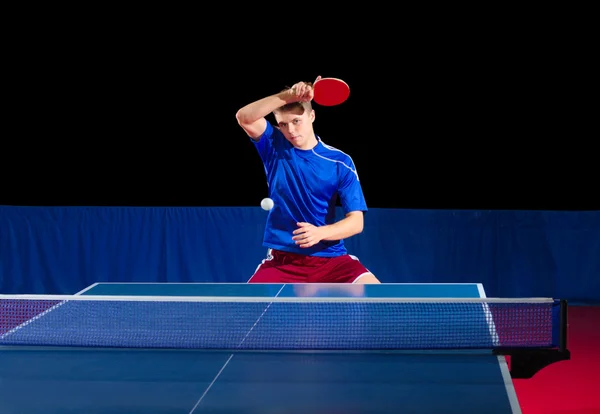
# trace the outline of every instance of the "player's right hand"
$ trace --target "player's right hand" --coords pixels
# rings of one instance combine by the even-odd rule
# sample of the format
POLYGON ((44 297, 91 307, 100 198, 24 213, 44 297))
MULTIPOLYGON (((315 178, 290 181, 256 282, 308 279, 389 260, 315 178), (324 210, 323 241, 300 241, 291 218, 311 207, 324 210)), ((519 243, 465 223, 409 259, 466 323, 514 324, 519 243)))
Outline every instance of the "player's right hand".
MULTIPOLYGON (((313 85, 315 83, 307 82, 299 82, 295 84, 290 88, 290 94, 292 98, 292 101, 299 102, 308 102, 312 100, 314 96, 313 85)), ((319 80, 322 76, 318 76, 315 81, 315 82, 319 80)))

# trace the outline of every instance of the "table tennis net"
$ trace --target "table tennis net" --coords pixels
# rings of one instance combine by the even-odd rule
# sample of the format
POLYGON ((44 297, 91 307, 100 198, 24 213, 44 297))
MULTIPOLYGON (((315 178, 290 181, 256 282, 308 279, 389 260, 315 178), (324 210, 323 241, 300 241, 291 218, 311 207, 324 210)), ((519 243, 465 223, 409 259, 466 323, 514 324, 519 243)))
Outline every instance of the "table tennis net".
POLYGON ((549 348, 558 346, 559 301, 550 299, 410 299, 338 298, 330 299, 300 298, 244 298, 87 296, 83 295, 0 295, 0 345, 66 346, 85 347, 269 350, 320 349, 358 350, 379 349, 490 349, 498 347, 549 348))

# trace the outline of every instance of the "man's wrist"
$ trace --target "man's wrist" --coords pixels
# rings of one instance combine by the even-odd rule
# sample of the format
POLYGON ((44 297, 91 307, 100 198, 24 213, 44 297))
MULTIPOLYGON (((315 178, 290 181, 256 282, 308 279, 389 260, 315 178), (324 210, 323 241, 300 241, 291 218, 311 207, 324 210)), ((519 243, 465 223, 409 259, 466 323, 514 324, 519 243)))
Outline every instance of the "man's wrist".
POLYGON ((288 103, 296 102, 297 101, 297 97, 296 97, 291 89, 287 89, 278 93, 276 96, 287 104, 288 103))
POLYGON ((320 228, 322 236, 321 240, 329 240, 332 234, 332 229, 331 225, 324 225, 320 227, 320 228))

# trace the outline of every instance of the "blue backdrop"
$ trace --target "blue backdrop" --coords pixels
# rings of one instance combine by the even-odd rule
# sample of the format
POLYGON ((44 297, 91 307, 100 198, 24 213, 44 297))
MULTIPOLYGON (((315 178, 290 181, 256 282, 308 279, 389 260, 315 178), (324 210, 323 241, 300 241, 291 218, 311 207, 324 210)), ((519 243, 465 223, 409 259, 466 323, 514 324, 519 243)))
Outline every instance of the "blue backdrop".
MULTIPOLYGON (((95 282, 246 282, 267 252, 261 245, 266 212, 257 207, 35 207, 0 206, 0 293, 74 293, 95 282)), ((384 282, 482 282, 489 296, 515 297, 546 296, 569 299, 575 302, 600 303, 600 211, 479 211, 372 209, 366 215, 364 232, 346 241, 348 249, 384 282)))

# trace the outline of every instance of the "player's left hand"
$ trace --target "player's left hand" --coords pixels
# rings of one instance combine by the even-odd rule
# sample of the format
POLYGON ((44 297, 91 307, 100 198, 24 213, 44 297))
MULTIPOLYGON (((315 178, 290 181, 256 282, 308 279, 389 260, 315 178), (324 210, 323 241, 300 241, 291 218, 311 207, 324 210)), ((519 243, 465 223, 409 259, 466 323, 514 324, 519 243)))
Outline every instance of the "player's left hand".
POLYGON ((299 228, 293 231, 294 236, 292 238, 299 247, 304 248, 308 248, 313 246, 321 241, 324 236, 322 233, 323 231, 321 228, 305 222, 299 222, 297 224, 299 228))

